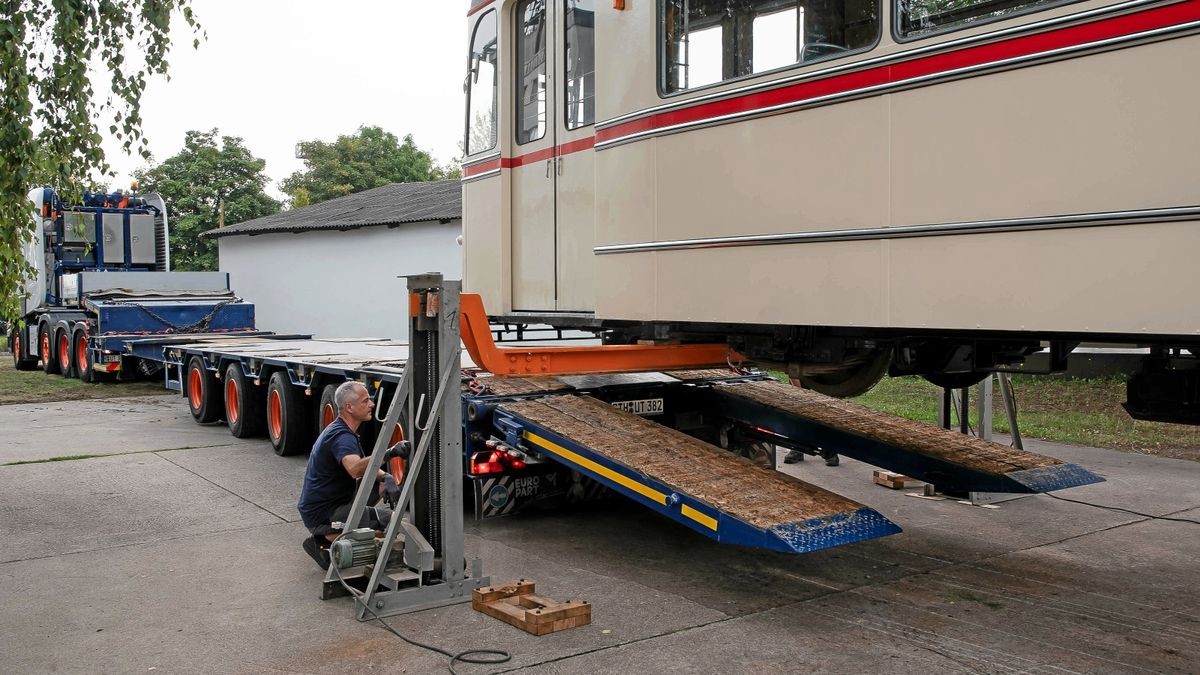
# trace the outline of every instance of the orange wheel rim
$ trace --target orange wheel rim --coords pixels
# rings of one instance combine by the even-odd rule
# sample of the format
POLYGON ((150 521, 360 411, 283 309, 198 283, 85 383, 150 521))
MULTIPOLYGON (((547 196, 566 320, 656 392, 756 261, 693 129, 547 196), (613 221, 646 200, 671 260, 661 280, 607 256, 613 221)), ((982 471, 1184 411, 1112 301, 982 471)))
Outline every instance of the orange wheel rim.
POLYGON ((202 374, 199 368, 195 367, 190 369, 189 384, 189 400, 190 404, 194 410, 199 410, 203 400, 203 391, 202 374))
POLYGON ((43 360, 48 362, 51 353, 50 344, 50 339, 48 333, 44 333, 41 337, 41 355, 43 360))
POLYGON ((283 419, 282 402, 280 394, 277 390, 271 390, 268 396, 268 424, 270 434, 273 440, 277 440, 281 438, 283 430, 283 419))
POLYGON ((404 440, 404 434, 403 429, 398 422, 392 433, 391 438, 389 442, 389 446, 395 445, 397 443, 404 440))
POLYGON ((85 370, 87 367, 87 344, 85 338, 81 337, 77 343, 76 354, 77 365, 81 370, 85 370))
POLYGON ((335 413, 334 406, 328 403, 321 407, 320 426, 322 430, 330 424, 336 418, 335 413))
POLYGON ((240 406, 238 386, 236 382, 231 378, 226 380, 225 391, 226 414, 229 425, 233 425, 238 422, 240 406))
POLYGON ((59 337, 59 360, 63 370, 65 371, 70 366, 70 351, 69 338, 64 334, 59 337))

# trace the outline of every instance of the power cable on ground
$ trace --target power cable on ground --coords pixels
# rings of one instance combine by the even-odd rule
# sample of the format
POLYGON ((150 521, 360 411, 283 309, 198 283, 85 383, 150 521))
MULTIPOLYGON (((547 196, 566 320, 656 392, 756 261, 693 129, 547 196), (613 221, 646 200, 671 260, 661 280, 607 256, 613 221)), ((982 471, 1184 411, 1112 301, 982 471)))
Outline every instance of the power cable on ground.
POLYGON ((1167 516, 1157 516, 1119 507, 1092 503, 1063 497, 1047 492, 1044 495, 1058 500, 1108 510, 1122 512, 1142 517, 1149 519, 1188 523, 1200 525, 1200 520, 1196 520, 1184 518, 1179 518, 1167 516))

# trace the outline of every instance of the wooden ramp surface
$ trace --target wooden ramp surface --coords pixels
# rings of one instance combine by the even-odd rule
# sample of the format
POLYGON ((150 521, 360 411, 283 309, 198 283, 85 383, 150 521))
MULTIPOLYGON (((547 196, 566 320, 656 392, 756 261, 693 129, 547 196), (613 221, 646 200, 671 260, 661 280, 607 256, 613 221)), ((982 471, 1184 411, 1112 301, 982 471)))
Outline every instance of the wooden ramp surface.
POLYGON ((748 460, 702 442, 687 435, 626 412, 589 396, 562 395, 502 404, 500 408, 549 429, 630 469, 708 504, 720 511, 759 528, 767 529, 782 524, 820 519, 853 512, 863 508, 861 504, 777 471, 759 466, 748 460))
MULTIPOLYGON (((1046 491, 1103 481, 1100 477, 1081 467, 1049 457, 870 409, 855 403, 773 381, 764 380, 723 385, 713 389, 721 396, 744 400, 815 424, 859 437, 889 447, 896 458, 922 458, 931 463, 1004 479, 1011 489, 999 489, 995 491, 1046 491)), ((877 457, 866 461, 910 475, 917 475, 912 466, 890 466, 877 457)), ((828 449, 855 457, 853 449, 832 447, 828 449)))

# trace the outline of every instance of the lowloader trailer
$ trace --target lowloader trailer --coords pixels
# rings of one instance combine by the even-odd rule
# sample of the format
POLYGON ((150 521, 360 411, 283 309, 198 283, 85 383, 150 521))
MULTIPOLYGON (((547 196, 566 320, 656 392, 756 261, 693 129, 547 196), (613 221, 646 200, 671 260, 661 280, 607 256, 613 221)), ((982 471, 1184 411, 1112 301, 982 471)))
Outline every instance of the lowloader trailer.
MULTIPOLYGON (((937 485, 944 492, 1038 493, 1103 481, 1084 467, 881 413, 776 381, 759 371, 729 365, 739 357, 720 345, 633 345, 562 347, 498 347, 493 340, 479 296, 461 295, 462 339, 466 349, 459 382, 462 412, 461 466, 477 519, 512 513, 525 508, 584 499, 604 492, 621 495, 718 542, 791 553, 802 553, 897 533, 901 529, 872 508, 775 470, 776 445, 815 455, 842 454, 937 485)), ((365 429, 364 447, 383 447, 409 436, 427 413, 428 402, 415 401, 399 425, 381 425, 409 360, 409 345, 385 339, 312 339, 305 336, 221 336, 196 339, 149 337, 128 341, 129 354, 162 363, 167 386, 183 394, 197 423, 225 420, 235 437, 266 435, 278 455, 307 453, 317 432, 336 417, 333 392, 345 380, 361 380, 376 397, 376 423, 365 429), (375 435, 389 434, 388 443, 377 445, 375 435)))

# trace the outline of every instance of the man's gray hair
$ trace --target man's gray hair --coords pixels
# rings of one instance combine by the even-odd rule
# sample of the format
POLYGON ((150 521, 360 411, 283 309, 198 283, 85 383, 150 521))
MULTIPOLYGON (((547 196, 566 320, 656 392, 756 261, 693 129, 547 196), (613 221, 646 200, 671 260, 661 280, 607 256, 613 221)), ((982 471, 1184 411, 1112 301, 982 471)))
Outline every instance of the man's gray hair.
POLYGON ((334 402, 339 415, 355 396, 355 389, 362 387, 365 391, 366 387, 361 382, 354 380, 349 380, 339 385, 335 391, 334 398, 334 402))

